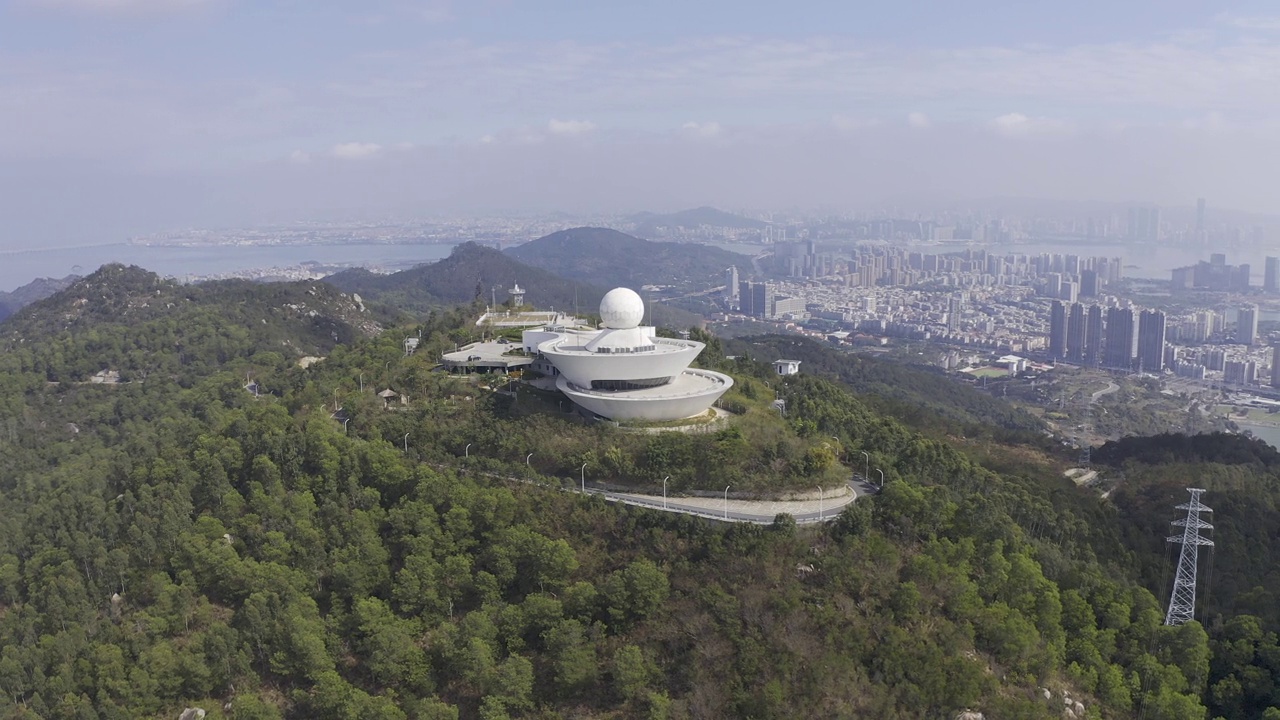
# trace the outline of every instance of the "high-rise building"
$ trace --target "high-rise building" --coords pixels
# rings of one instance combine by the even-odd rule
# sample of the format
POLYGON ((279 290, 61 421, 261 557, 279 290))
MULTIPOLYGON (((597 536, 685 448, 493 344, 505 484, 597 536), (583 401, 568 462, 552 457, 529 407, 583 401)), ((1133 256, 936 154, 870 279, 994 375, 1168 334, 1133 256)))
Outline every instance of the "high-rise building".
POLYGON ((804 299, 799 297, 794 297, 775 295, 769 299, 770 306, 767 316, 771 319, 781 319, 787 316, 802 316, 806 311, 806 305, 804 299))
POLYGON ((1280 293, 1280 257, 1267 256, 1265 260, 1264 285, 1264 291, 1270 294, 1276 294, 1280 293))
POLYGON ((1205 234, 1205 220, 1206 200, 1203 198, 1198 198, 1196 208, 1196 223, 1195 227, 1196 239, 1200 242, 1204 242, 1205 234))
POLYGON ((962 296, 958 295, 954 295, 949 298, 948 304, 947 321, 948 330, 954 332, 960 330, 960 322, 963 312, 964 300, 962 296))
POLYGON ((1077 301, 1079 293, 1079 287, 1077 283, 1070 281, 1064 281, 1060 284, 1059 297, 1066 302, 1073 303, 1077 301))
POLYGON ((1160 209, 1156 207, 1131 207, 1129 213, 1128 238, 1133 241, 1154 243, 1158 241, 1160 236, 1160 209))
POLYGON ((1104 332, 1102 307, 1098 305, 1091 305, 1088 311, 1086 324, 1085 353, 1084 363, 1089 366, 1095 367, 1101 363, 1104 332))
POLYGON ((1224 380, 1227 384, 1242 385, 1252 384, 1255 380, 1257 367, 1255 362, 1247 359, 1226 361, 1224 367, 1224 380))
POLYGON ((1080 274, 1079 297, 1096 297, 1099 292, 1099 279, 1097 270, 1085 269, 1080 274))
POLYGON ((1067 325, 1066 354, 1068 360, 1077 363, 1084 363, 1086 336, 1086 318, 1083 304, 1078 303, 1072 303, 1068 314, 1067 325))
POLYGON ((1104 365, 1116 369, 1131 369, 1137 350, 1137 336, 1133 309, 1113 307, 1108 310, 1106 321, 1106 343, 1104 353, 1104 365))
POLYGON ((739 278, 737 266, 731 266, 726 270, 725 283, 725 299, 732 303, 737 301, 739 296, 739 278))
POLYGON ((1055 300, 1051 306, 1050 328, 1048 350, 1051 357, 1057 359, 1065 357, 1067 336, 1067 319, 1066 306, 1059 300, 1055 300))
POLYGON ((1245 345, 1254 345, 1257 340, 1258 306, 1251 304, 1246 304, 1237 311, 1236 342, 1245 345))
POLYGON ((1273 344, 1270 384, 1274 388, 1280 389, 1280 341, 1273 344))
POLYGON ((1158 373, 1163 370, 1165 362, 1164 354, 1166 330, 1166 318, 1163 312, 1156 310, 1143 310, 1139 317, 1138 344, 1138 357, 1141 369, 1145 372, 1158 373))
POLYGON ((771 312, 771 294, 767 284, 762 282, 758 283, 754 282, 742 281, 739 285, 739 309, 742 314, 751 317, 764 317, 771 312))

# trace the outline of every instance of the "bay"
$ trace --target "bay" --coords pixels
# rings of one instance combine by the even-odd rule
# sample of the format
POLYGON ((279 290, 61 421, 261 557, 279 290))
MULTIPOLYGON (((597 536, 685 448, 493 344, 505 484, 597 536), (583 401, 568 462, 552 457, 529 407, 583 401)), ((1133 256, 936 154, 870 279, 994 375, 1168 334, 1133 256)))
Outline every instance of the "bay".
POLYGON ((448 256, 454 244, 361 244, 283 245, 150 246, 119 243, 65 248, 49 248, 0 252, 0 290, 8 291, 42 277, 60 278, 70 274, 87 275, 102 265, 114 262, 139 266, 163 276, 182 279, 189 275, 203 276, 239 272, 262 268, 287 268, 311 261, 327 265, 342 265, 404 269, 417 264, 433 262, 448 256))

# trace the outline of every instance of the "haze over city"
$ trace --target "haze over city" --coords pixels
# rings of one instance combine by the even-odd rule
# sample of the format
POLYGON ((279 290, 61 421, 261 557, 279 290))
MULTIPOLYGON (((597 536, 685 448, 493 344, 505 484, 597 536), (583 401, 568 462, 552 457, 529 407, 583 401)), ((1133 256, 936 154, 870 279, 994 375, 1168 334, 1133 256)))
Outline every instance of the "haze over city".
POLYGON ((21 0, 0 5, 0 248, 102 243, 168 228, 337 218, 517 211, 617 212, 710 204, 733 209, 926 209, 996 196, 1193 206, 1197 197, 1211 197, 1215 208, 1273 212, 1270 177, 1280 160, 1277 17, 1265 3, 1238 3, 1230 10, 1193 3, 1085 3, 1031 9, 1019 3, 905 3, 871 9, 821 1, 787 9, 728 2, 647 4, 633 9, 577 3, 436 2, 300 3, 223 0, 21 0))

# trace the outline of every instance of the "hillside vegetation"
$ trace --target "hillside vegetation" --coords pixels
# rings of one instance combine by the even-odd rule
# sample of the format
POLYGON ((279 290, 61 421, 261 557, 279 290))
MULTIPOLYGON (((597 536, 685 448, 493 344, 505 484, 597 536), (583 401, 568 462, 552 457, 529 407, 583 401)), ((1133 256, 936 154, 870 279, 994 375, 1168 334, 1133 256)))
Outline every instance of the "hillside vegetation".
POLYGON ((1147 586, 1169 593, 1180 547, 1164 540, 1183 531, 1169 522, 1186 516, 1174 507, 1188 501, 1187 487, 1206 489, 1201 501, 1215 510, 1202 518, 1215 526, 1206 533, 1217 545, 1201 551, 1198 609, 1213 639, 1213 659, 1207 697, 1213 712, 1229 718, 1280 718, 1280 634, 1280 544, 1276 541, 1280 523, 1280 452, 1260 441, 1237 435, 1218 433, 1190 436, 1170 434, 1109 442, 1095 453, 1094 458, 1124 473, 1124 481, 1112 495, 1129 545, 1137 549, 1138 573, 1147 586))
POLYGON ((292 360, 308 355, 322 355, 337 345, 380 332, 381 326, 360 302, 321 283, 308 282, 263 284, 234 280, 185 286, 140 269, 111 263, 55 295, 27 307, 0 326, 0 339, 6 351, 6 359, 24 373, 48 382, 84 382, 100 371, 115 371, 124 383, 158 374, 168 379, 189 383, 228 362, 261 354, 292 360))
MULTIPOLYGON (((517 283, 526 290, 525 303, 541 310, 579 311, 585 315, 594 313, 607 289, 607 278, 562 276, 532 263, 527 264, 516 260, 515 256, 468 242, 456 246, 447 259, 387 275, 379 275, 364 269, 346 270, 325 278, 325 282, 339 289, 401 312, 424 312, 476 301, 489 305, 495 298, 499 304, 507 302, 507 290, 517 283)), ((699 319, 690 313, 654 303, 650 306, 651 322, 684 326, 698 323, 699 319)), ((627 285, 639 290, 641 284, 627 285)))
POLYGON ((0 718, 171 718, 187 707, 205 708, 209 718, 387 719, 430 718, 950 718, 968 708, 992 718, 1114 718, 1203 719, 1212 675, 1223 662, 1239 668, 1242 703, 1225 718, 1256 718, 1250 659, 1274 646, 1274 635, 1230 624, 1236 654, 1215 652, 1202 626, 1161 627, 1162 605, 1134 576, 1142 554, 1125 546, 1116 510, 1087 491, 1030 467, 1000 474, 871 406, 837 379, 808 374, 779 381, 764 362, 723 359, 713 345, 704 362, 727 368, 741 380, 740 424, 706 436, 663 434, 612 454, 605 444, 633 437, 614 427, 571 425, 546 398, 510 398, 432 370, 433 349, 450 345, 474 318, 474 308, 435 311, 418 324, 330 346, 324 361, 302 369, 250 326, 294 327, 237 314, 272 305, 215 289, 169 306, 140 299, 177 291, 122 269, 85 285, 113 309, 101 321, 65 315, 87 293, 71 290, 29 310, 0 359, 0 468, 0 686, 0 718), (799 528, 785 515, 769 526, 730 525, 614 505, 568 492, 555 445, 539 451, 526 469, 527 443, 543 438, 597 446, 593 479, 638 459, 693 476, 739 473, 744 482, 834 468, 834 453, 856 467, 864 450, 889 479, 882 493, 857 501, 828 526, 799 528), (112 315, 113 359, 145 347, 147 377, 115 386, 47 383, 57 357, 91 358, 103 340, 93 332, 112 315), (399 339, 421 332, 423 349, 405 358, 399 339), (388 386, 409 398, 386 409, 376 392, 388 386), (786 417, 764 417, 773 392, 786 401, 786 417), (732 464, 771 453, 778 463, 759 467, 732 464))
POLYGON ((840 381, 877 409, 907 422, 914 427, 940 429, 977 435, 997 434, 1025 439, 1039 434, 1044 427, 1035 417, 987 394, 958 382, 939 369, 922 365, 908 366, 899 361, 840 351, 813 339, 791 335, 763 335, 725 341, 725 352, 732 355, 742 355, 770 362, 782 358, 800 360, 803 372, 823 375, 840 381))

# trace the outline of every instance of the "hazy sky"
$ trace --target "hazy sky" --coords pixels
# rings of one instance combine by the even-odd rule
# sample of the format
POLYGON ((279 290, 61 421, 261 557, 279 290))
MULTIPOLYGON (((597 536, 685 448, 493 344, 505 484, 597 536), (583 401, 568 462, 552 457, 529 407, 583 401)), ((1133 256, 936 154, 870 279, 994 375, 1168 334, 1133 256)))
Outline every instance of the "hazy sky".
POLYGON ((829 2, 522 0, 252 0, 0 0, 0 247, 103 242, 159 228, 379 213, 409 215, 497 209, 636 210, 712 204, 727 208, 869 207, 888 202, 955 202, 991 194, 1191 205, 1202 194, 1215 206, 1273 212, 1280 164, 1280 7, 1262 2, 1210 7, 1204 2, 829 2))

